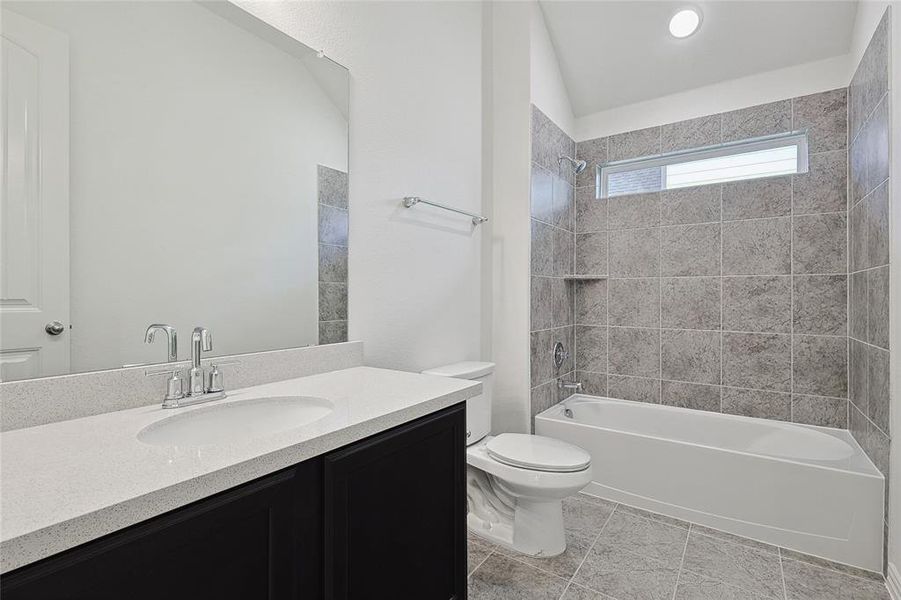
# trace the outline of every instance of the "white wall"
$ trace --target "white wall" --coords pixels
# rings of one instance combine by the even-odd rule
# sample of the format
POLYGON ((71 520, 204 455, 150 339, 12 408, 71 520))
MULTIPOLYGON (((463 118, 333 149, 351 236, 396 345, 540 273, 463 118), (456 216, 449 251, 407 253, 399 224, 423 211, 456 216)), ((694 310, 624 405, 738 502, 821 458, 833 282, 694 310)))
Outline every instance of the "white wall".
POLYGON ((850 81, 850 56, 846 55, 749 76, 698 88, 687 91, 591 114, 575 119, 575 140, 580 141, 742 108, 847 86, 850 81))
POLYGON ((486 53, 490 68, 486 128, 490 141, 486 149, 486 160, 490 165, 490 181, 492 228, 491 259, 491 298, 493 359, 497 364, 495 381, 492 430, 496 432, 529 432, 530 403, 529 328, 530 240, 530 37, 531 7, 526 3, 499 2, 486 4, 486 53))
POLYGON ((530 84, 531 102, 536 106, 566 133, 573 138, 575 130, 575 119, 566 87, 561 73, 557 56, 545 22, 541 7, 537 2, 530 2, 530 67, 531 75, 530 84))
POLYGON ((318 336, 316 163, 346 169, 347 123, 342 114, 307 71, 302 62, 195 3, 124 2, 116 3, 6 3, 7 7, 70 35, 71 185, 71 368, 76 372, 165 359, 165 346, 143 344, 143 331, 150 322, 170 322, 182 334, 180 357, 189 355, 188 333, 197 324, 212 330, 216 355, 315 344, 318 336))
POLYGON ((484 4, 485 129, 485 190, 490 199, 491 220, 491 241, 484 265, 486 282, 490 282, 485 312, 490 311, 492 356, 497 365, 494 391, 493 432, 526 432, 530 430, 530 238, 531 104, 535 104, 567 133, 572 133, 574 118, 553 46, 539 5, 535 2, 493 2, 484 4))
POLYGON ((403 196, 416 195, 477 212, 482 209, 481 4, 464 2, 416 3, 410 2, 237 2, 242 7, 351 69, 349 323, 351 339, 364 340, 367 364, 413 371, 455 361, 480 358, 480 291, 481 228, 472 228, 469 219, 424 206, 406 210, 399 205, 403 196))

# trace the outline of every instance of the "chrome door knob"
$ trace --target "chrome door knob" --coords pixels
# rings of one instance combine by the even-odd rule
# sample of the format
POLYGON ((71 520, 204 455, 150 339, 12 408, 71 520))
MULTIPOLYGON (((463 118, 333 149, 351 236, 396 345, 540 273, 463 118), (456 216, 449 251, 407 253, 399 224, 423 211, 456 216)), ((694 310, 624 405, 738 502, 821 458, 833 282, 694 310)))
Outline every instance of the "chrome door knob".
POLYGON ((65 329, 65 326, 61 322, 57 321, 52 321, 47 323, 45 327, 45 331, 50 335, 57 336, 63 333, 65 329))

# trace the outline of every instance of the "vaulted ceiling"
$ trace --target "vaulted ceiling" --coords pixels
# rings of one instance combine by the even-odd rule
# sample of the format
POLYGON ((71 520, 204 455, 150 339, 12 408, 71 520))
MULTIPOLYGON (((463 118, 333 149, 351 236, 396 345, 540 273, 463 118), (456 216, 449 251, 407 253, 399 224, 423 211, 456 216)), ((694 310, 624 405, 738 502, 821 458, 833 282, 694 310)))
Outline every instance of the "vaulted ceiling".
POLYGON ((540 5, 555 48, 574 113, 578 117, 604 110, 727 80, 846 54, 849 50, 856 11, 856 1, 720 1, 695 3, 704 16, 700 29, 691 37, 679 40, 668 34, 669 19, 678 10, 687 6, 684 2, 643 1, 565 1, 541 0, 540 5))

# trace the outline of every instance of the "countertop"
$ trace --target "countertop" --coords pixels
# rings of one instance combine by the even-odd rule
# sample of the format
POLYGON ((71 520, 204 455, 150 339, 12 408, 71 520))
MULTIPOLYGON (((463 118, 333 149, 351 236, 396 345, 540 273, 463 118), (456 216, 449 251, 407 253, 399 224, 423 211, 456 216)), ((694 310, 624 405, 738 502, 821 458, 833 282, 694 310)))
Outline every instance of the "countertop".
POLYGON ((165 411, 159 404, 0 433, 0 574, 233 487, 471 398, 481 391, 481 383, 367 367, 357 367, 231 391, 225 400, 165 411), (273 435, 234 440, 230 444, 180 448, 151 446, 136 439, 142 428, 171 416, 252 397, 313 395, 330 400, 336 407, 332 413, 320 420, 273 435))

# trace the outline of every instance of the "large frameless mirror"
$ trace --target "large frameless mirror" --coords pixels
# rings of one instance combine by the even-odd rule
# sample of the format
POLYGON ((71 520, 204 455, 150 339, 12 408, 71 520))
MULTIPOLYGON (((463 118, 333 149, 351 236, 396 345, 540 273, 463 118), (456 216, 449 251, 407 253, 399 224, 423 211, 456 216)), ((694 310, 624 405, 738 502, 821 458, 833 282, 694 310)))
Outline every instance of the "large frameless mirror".
POLYGON ((152 322, 171 325, 178 335, 177 359, 189 358, 191 329, 202 325, 212 334, 212 356, 344 341, 347 335, 348 175, 348 70, 227 2, 7 2, 2 7, 2 102, 3 171, 0 232, 0 376, 7 381, 167 361, 168 350, 164 334, 147 344, 144 333, 152 322))

